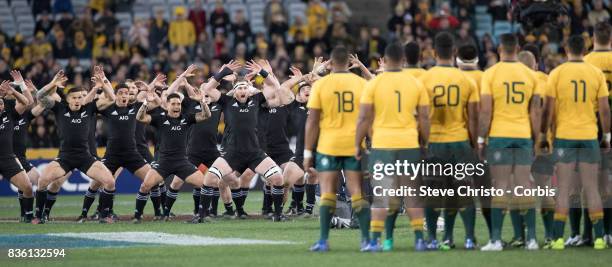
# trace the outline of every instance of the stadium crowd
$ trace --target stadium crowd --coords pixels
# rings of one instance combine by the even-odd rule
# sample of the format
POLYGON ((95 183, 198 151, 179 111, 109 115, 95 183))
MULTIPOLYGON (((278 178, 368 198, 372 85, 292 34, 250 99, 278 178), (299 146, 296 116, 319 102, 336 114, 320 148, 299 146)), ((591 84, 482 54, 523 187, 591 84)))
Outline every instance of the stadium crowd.
MULTIPOLYGON (((30 2, 36 22, 33 37, 27 39, 20 33, 10 36, 0 29, 0 80, 10 79, 9 70, 19 69, 38 86, 48 83, 56 72, 64 66, 71 86, 89 85, 90 67, 102 63, 106 72, 113 74, 112 81, 131 79, 150 80, 155 73, 165 73, 171 82, 183 66, 196 62, 204 70, 197 74, 201 82, 219 70, 220 64, 234 58, 243 63, 252 59, 268 59, 280 80, 287 79, 292 64, 304 72, 312 65, 314 57, 326 57, 332 47, 341 44, 356 52, 360 60, 371 70, 375 70, 387 43, 398 40, 404 43, 415 40, 422 48, 421 66, 427 68, 435 63, 431 38, 439 31, 448 30, 454 32, 459 42, 474 43, 479 49, 479 65, 484 69, 498 62, 496 37, 489 33, 476 35, 474 14, 476 6, 487 6, 493 21, 509 21, 511 11, 506 1, 461 0, 457 1, 389 0, 393 13, 388 20, 386 30, 365 24, 349 23, 352 14, 345 1, 308 0, 305 14, 289 18, 287 7, 279 0, 267 1, 264 14, 266 32, 254 32, 242 9, 231 14, 224 8, 223 1, 217 1, 213 10, 205 10, 200 0, 173 10, 171 19, 165 19, 163 10, 152 11, 151 18, 147 20, 136 18, 130 28, 121 28, 114 12, 128 9, 134 1, 108 1, 92 0, 84 10, 75 10, 70 0, 42 0, 30 2)), ((563 27, 519 34, 522 43, 532 43, 541 48, 541 70, 547 73, 562 62, 562 45, 571 34, 583 34, 589 47, 592 42, 589 37, 596 22, 610 20, 609 7, 604 0, 589 1, 562 1, 568 10, 568 16, 561 17, 563 27)), ((55 147, 59 145, 53 115, 36 118, 29 131, 28 147, 55 147)), ((104 146, 106 141, 100 120, 98 146, 104 146)), ((147 139, 154 139, 152 132, 147 139)))

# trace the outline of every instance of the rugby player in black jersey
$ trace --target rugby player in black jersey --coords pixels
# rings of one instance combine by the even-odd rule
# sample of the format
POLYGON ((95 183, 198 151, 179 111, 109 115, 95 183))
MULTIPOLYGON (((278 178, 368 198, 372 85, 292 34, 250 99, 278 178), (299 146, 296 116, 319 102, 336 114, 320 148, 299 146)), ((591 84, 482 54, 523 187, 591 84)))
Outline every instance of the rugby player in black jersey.
MULTIPOLYGON (((187 137, 191 125, 208 119, 211 115, 209 110, 205 108, 200 112, 194 114, 183 111, 181 103, 181 97, 176 93, 170 93, 166 98, 166 112, 158 115, 147 115, 148 103, 145 101, 139 110, 137 115, 137 119, 144 123, 150 124, 156 128, 158 132, 160 140, 159 151, 159 160, 152 167, 141 186, 137 196, 134 218, 134 223, 140 223, 150 189, 160 183, 166 176, 175 175, 196 187, 202 187, 204 176, 187 158, 187 137)), ((190 65, 186 71, 179 75, 171 87, 176 86, 195 70, 195 65, 190 65)), ((194 92, 199 95, 198 99, 202 106, 204 106, 201 92, 194 92)))
MULTIPOLYGON (((284 92, 280 89, 280 85, 270 69, 266 70, 258 63, 251 62, 246 66, 250 73, 247 77, 252 77, 258 74, 265 78, 262 92, 253 95, 249 93, 251 86, 249 79, 238 79, 233 86, 233 96, 224 95, 216 88, 223 77, 231 74, 241 67, 238 63, 232 61, 222 67, 220 72, 215 75, 204 87, 206 93, 222 107, 226 126, 224 137, 226 141, 225 154, 218 158, 209 169, 206 176, 204 189, 208 189, 215 181, 231 179, 227 176, 234 171, 243 172, 248 168, 260 174, 272 184, 272 201, 274 205, 274 221, 282 221, 282 205, 284 190, 282 172, 275 162, 265 154, 259 145, 257 134, 257 124, 260 105, 265 103, 272 108, 291 103, 294 97, 292 92, 284 92)), ((202 195, 203 206, 208 206, 211 198, 202 195)), ((208 215, 204 213, 200 213, 197 221, 202 222, 208 215)))
MULTIPOLYGON (((290 121, 290 104, 277 107, 262 107, 259 118, 261 121, 259 129, 264 129, 264 132, 265 146, 261 146, 264 150, 281 168, 283 172, 284 184, 288 188, 293 188, 296 196, 301 193, 303 197, 304 185, 303 180, 304 172, 294 161, 294 152, 290 149, 288 129, 290 121)), ((291 88, 298 81, 302 79, 302 74, 297 68, 291 68, 293 75, 290 79, 284 82, 281 86, 281 90, 287 91, 291 92, 291 88)), ((291 202, 294 206, 289 209, 287 214, 294 215, 298 215, 298 207, 296 202, 291 202)), ((267 202, 270 206, 265 208, 271 211, 271 203, 267 202)), ((300 208, 300 214, 303 209, 300 202, 300 208)))
POLYGON ((74 88, 70 89, 63 100, 59 102, 49 96, 59 87, 63 87, 63 71, 54 77, 53 86, 38 92, 37 97, 46 107, 54 112, 61 139, 61 143, 58 157, 47 165, 45 171, 40 177, 36 194, 36 217, 32 220, 33 224, 43 223, 43 216, 47 194, 47 186, 56 180, 60 179, 67 173, 75 169, 79 169, 92 179, 102 183, 103 189, 100 193, 101 210, 100 223, 113 223, 112 218, 108 216, 112 205, 115 188, 115 183, 111 173, 102 163, 92 156, 88 143, 90 134, 91 120, 95 120, 95 114, 98 108, 115 99, 112 87, 108 80, 104 80, 102 88, 106 97, 96 102, 93 101, 99 88, 92 88, 86 97, 82 97, 83 88, 74 88))
MULTIPOLYGON (((296 137, 296 144, 295 148, 294 161, 299 167, 303 169, 303 158, 304 142, 305 126, 308 113, 308 109, 306 106, 310 92, 312 79, 313 75, 308 74, 298 79, 290 79, 283 84, 290 88, 297 84, 298 88, 295 101, 288 106, 290 111, 290 122, 296 137)), ((316 199, 315 194, 317 182, 316 175, 304 175, 304 179, 302 185, 298 183, 294 184, 292 195, 291 209, 295 207, 295 213, 308 216, 312 215, 316 199), (306 206, 304 209, 302 204, 305 192, 306 196, 306 206)))
MULTIPOLYGON (((108 138, 106 150, 102 163, 114 174, 115 180, 124 168, 142 181, 145 177, 150 168, 148 163, 136 149, 135 132, 137 122, 136 119, 136 114, 143 102, 133 101, 130 104, 130 87, 126 84, 118 84, 115 89, 116 98, 115 102, 106 107, 101 108, 97 111, 104 117, 108 132, 108 138)), ((95 181, 90 185, 90 189, 97 190, 101 185, 95 181)), ((82 214, 79 219, 85 219, 87 214, 82 214)))
MULTIPOLYGON (((27 129, 31 120, 35 117, 31 114, 31 109, 34 104, 34 102, 31 91, 35 89, 30 81, 24 81, 20 72, 15 70, 10 72, 10 74, 13 79, 13 84, 19 87, 22 93, 28 100, 30 104, 26 107, 22 114, 19 114, 19 119, 15 122, 13 140, 13 151, 26 173, 31 184, 36 184, 39 176, 37 169, 32 164, 28 162, 25 155, 27 138, 27 129)), ((21 221, 25 221, 25 210, 23 207, 23 192, 18 189, 18 197, 21 209, 21 221)))
MULTIPOLYGON (((20 204, 24 219, 22 220, 29 223, 32 219, 33 199, 32 185, 27 175, 15 154, 13 150, 14 128, 17 125, 21 115, 25 112, 30 104, 31 96, 28 98, 10 86, 8 81, 3 81, 0 85, 0 174, 2 179, 6 179, 18 188, 18 192, 21 192, 20 204)), ((28 95, 27 88, 24 92, 28 95)))

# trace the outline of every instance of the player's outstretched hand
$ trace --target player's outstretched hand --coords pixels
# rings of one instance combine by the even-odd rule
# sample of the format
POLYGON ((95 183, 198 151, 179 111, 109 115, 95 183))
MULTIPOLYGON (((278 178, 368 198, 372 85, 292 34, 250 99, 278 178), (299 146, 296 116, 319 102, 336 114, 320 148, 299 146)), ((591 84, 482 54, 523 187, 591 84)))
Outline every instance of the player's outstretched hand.
POLYGON ((20 71, 18 70, 12 70, 10 73, 11 77, 12 77, 14 82, 16 83, 20 83, 24 81, 24 80, 20 71))

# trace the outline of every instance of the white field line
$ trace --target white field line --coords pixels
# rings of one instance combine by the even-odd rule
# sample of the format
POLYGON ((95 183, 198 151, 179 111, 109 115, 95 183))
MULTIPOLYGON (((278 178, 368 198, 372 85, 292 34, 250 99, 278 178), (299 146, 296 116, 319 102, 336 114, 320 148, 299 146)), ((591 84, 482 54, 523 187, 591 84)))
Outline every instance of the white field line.
POLYGON ((278 245, 295 244, 294 242, 250 239, 234 238, 219 238, 193 235, 175 234, 171 234, 159 232, 90 232, 88 233, 51 233, 46 235, 54 236, 80 238, 107 241, 118 241, 140 243, 150 244, 173 245, 191 246, 196 245, 206 246, 219 245, 261 245, 278 245))

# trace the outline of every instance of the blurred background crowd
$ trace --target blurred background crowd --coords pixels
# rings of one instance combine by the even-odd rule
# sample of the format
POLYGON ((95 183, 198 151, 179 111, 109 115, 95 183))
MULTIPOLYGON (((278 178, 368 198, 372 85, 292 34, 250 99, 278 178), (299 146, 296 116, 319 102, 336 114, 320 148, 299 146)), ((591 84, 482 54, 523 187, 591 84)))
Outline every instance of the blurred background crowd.
MULTIPOLYGON (((348 0, 83 0, 0 0, 0 80, 10 79, 9 70, 18 69, 39 88, 46 84, 57 71, 64 68, 72 86, 89 86, 90 68, 95 64, 102 64, 108 77, 116 83, 129 79, 150 81, 157 72, 166 74, 170 83, 189 63, 197 63, 201 67, 195 82, 203 82, 229 60, 268 59, 281 83, 289 75, 289 66, 295 66, 305 72, 309 71, 314 57, 327 57, 327 53, 336 45, 343 45, 351 49, 368 68, 374 70, 386 44, 394 41, 419 43, 422 51, 421 67, 426 68, 435 64, 431 40, 438 31, 452 31, 460 43, 471 43, 478 47, 480 68, 485 69, 498 61, 496 36, 509 32, 518 32, 522 43, 532 43, 541 48, 541 69, 547 72, 563 61, 562 43, 572 34, 582 34, 590 45, 589 33, 597 22, 610 20, 610 4, 608 0, 561 1, 568 11, 567 15, 559 17, 559 27, 546 27, 525 32, 519 23, 511 21, 512 1, 500 0, 348 0)), ((30 145, 35 148, 59 146, 52 115, 46 115, 33 120, 30 131, 30 145)), ((100 130, 98 145, 104 146, 104 133, 100 130)))

